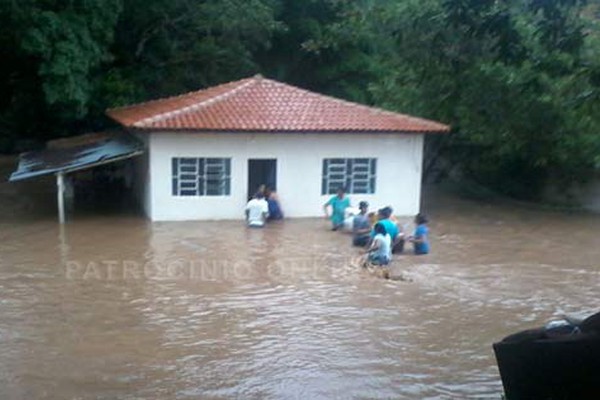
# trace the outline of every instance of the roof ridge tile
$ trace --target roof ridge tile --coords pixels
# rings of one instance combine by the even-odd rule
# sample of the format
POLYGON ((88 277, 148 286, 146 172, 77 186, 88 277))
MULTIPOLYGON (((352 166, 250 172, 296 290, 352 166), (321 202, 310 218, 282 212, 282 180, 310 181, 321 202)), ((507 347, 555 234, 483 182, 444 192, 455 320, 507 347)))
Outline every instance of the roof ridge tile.
MULTIPOLYGON (((209 98, 192 105, 166 112, 150 117, 142 119, 132 124, 137 127, 142 127, 148 123, 152 123, 171 118, 171 117, 193 111, 223 100, 239 92, 257 82, 254 77, 246 80, 246 82, 239 81, 239 85, 221 94, 209 98)), ((186 93, 189 94, 202 92, 211 89, 207 88, 194 92, 186 93)), ((169 99, 175 98, 180 96, 175 96, 169 99)), ((181 96, 185 96, 185 94, 181 95, 181 96)))

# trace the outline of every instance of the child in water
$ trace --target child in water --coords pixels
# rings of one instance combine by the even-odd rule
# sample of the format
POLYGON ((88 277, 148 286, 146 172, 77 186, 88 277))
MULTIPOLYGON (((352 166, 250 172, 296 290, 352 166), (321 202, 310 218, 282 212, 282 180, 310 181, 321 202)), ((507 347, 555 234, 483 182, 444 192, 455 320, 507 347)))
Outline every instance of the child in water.
POLYGON ((427 225, 428 221, 425 215, 419 213, 416 215, 415 220, 416 228, 413 235, 408 239, 413 243, 414 251, 415 255, 421 255, 428 254, 430 249, 429 247, 428 234, 428 229, 427 225))
POLYGON ((367 266, 367 263, 380 266, 385 266, 389 264, 391 260, 391 237, 387 232, 384 225, 379 222, 375 224, 374 229, 375 236, 374 236, 370 246, 367 250, 367 257, 363 265, 367 266))

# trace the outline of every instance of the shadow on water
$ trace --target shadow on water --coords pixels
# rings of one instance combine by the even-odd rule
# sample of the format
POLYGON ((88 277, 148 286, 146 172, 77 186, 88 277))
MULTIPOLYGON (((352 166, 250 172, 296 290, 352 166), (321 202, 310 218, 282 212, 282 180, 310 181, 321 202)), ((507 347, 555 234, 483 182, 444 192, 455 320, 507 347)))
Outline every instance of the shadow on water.
MULTIPOLYGON (((394 258, 394 272, 406 274, 413 282, 381 281, 359 270, 351 263, 356 255, 348 235, 328 231, 326 221, 317 219, 292 220, 251 231, 238 221, 210 222, 150 223, 138 215, 81 213, 62 229, 55 222, 54 208, 21 208, 13 203, 2 211, 0 251, 0 398, 330 398, 334 397, 432 399, 499 398, 502 390, 490 343, 516 330, 538 325, 561 313, 587 314, 595 311, 600 271, 596 262, 600 257, 599 220, 597 216, 531 210, 503 204, 487 205, 433 192, 427 194, 425 208, 431 218, 433 255, 421 257, 402 255, 394 258)), ((10 190, 1 185, 3 205, 10 190)), ((39 201, 35 191, 30 200, 39 201)))

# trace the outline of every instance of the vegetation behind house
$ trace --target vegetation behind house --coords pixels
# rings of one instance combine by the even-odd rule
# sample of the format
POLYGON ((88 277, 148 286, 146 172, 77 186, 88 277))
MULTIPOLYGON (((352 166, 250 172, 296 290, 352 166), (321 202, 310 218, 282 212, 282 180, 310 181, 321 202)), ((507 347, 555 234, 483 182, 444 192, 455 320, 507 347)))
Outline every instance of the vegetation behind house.
POLYGON ((565 186, 587 179, 600 164, 600 8, 596 1, 560 0, 233 0, 5 0, 0 3, 0 48, 4 49, 0 72, 0 150, 7 152, 21 151, 53 138, 106 128, 111 124, 102 113, 107 108, 190 91, 258 73, 316 91, 392 110, 438 120, 453 125, 453 134, 432 139, 427 149, 458 166, 465 176, 496 191, 519 198, 537 199, 548 182, 565 186))

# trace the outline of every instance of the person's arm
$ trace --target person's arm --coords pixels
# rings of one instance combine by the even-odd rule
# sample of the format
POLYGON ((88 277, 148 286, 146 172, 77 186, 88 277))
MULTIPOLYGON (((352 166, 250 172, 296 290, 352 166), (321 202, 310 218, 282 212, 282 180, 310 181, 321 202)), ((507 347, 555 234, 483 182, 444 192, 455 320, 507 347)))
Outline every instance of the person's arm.
POLYGON ((422 243, 426 242, 426 235, 416 235, 414 236, 413 236, 411 241, 414 243, 422 243))
POLYGON ((417 228, 414 233, 414 235, 410 237, 410 241, 414 243, 422 243, 426 242, 426 234, 423 229, 417 228))
POLYGON ((266 220, 268 218, 269 214, 268 202, 266 200, 263 205, 262 210, 263 219, 266 220))
POLYGON ((403 227, 400 223, 401 222, 394 222, 396 226, 398 234, 397 235, 395 239, 396 241, 401 240, 403 240, 405 236, 404 232, 403 227))
POLYGON ((332 203, 332 199, 331 198, 323 205, 324 215, 325 213, 325 218, 330 218, 329 210, 328 208, 331 204, 332 203))
POLYGON ((370 245, 365 252, 366 253, 370 253, 380 248, 380 244, 378 239, 374 239, 376 240, 372 240, 370 245))

